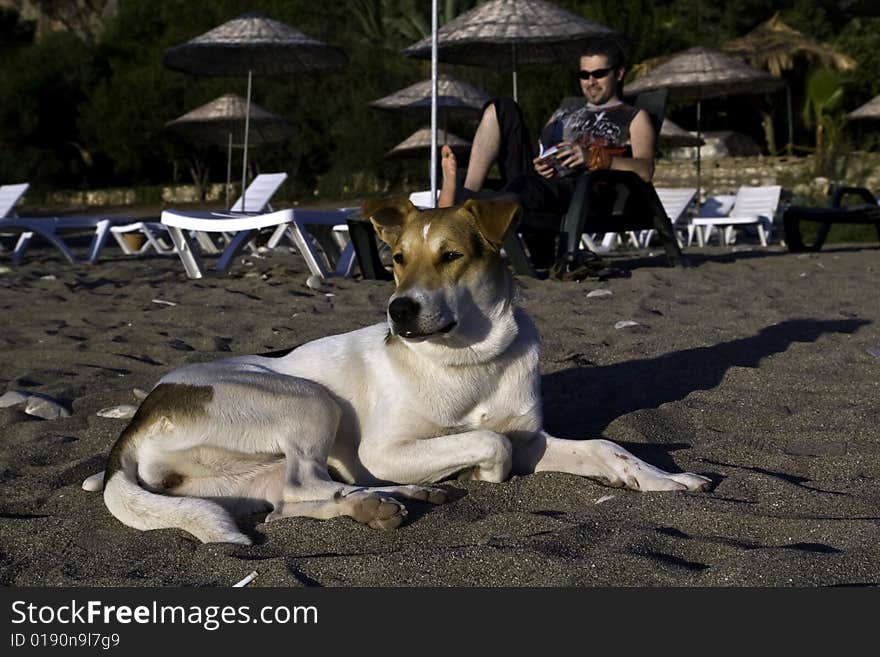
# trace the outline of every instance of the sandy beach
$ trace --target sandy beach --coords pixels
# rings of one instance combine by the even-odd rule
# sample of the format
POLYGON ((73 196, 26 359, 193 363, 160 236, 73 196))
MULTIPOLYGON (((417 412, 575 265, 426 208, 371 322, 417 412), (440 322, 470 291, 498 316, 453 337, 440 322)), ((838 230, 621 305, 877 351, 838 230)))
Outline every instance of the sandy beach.
POLYGON ((71 410, 71 416, 50 421, 25 414, 23 404, 0 409, 0 584, 8 586, 228 586, 256 570, 255 586, 813 586, 880 585, 880 247, 869 245, 830 245, 819 254, 791 255, 781 247, 693 249, 693 269, 668 269, 660 257, 611 256, 619 275, 601 283, 521 280, 520 303, 534 318, 543 338, 542 366, 546 425, 553 434, 571 438, 606 437, 665 469, 694 471, 713 478, 711 493, 642 493, 609 488, 568 474, 543 474, 515 478, 503 484, 448 482, 452 500, 440 508, 411 503, 408 523, 393 532, 376 531, 343 517, 329 521, 290 519, 266 525, 257 516, 243 524, 258 542, 253 546, 204 545, 178 530, 142 532, 124 527, 105 509, 100 495, 81 490, 82 479, 100 470, 125 421, 96 415, 101 408, 136 403, 133 388, 147 389, 170 369, 189 362, 290 348, 318 337, 381 322, 392 283, 335 278, 318 291, 306 287, 307 270, 300 256, 286 252, 240 258, 227 276, 188 281, 177 257, 126 257, 109 245, 99 266, 69 265, 49 248, 33 248, 18 268, 0 256, 1 393, 15 390, 51 396, 71 410), (610 290, 611 295, 587 297, 595 289, 610 290), (638 324, 614 328, 625 319, 638 324))

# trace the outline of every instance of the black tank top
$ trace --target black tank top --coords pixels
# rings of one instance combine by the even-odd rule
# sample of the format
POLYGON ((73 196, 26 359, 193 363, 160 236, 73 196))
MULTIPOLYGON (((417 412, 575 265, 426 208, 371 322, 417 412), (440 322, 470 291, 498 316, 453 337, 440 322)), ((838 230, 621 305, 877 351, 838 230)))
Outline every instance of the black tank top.
POLYGON ((542 135, 542 141, 546 146, 551 145, 544 139, 555 139, 554 143, 561 141, 572 141, 586 146, 597 144, 611 151, 611 155, 631 156, 630 139, 630 125, 639 110, 623 102, 598 106, 593 106, 586 103, 580 107, 558 109, 551 118, 550 122, 542 135), (545 136, 548 128, 561 137, 545 136))

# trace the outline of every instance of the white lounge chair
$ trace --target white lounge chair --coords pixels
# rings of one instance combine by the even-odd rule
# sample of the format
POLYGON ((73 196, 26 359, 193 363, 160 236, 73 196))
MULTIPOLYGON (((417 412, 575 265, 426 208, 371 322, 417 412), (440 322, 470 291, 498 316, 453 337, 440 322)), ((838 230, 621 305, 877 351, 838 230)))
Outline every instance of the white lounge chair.
MULTIPOLYGON (((688 216, 688 210, 696 197, 697 188, 669 188, 655 187, 656 191, 664 210, 669 218, 675 231, 680 248, 684 241, 678 233, 690 231, 688 216)), ((647 248, 656 232, 655 228, 638 233, 638 240, 640 248, 647 248)))
POLYGON ((781 193, 781 185, 752 187, 748 186, 740 187, 729 215, 718 217, 697 217, 691 221, 700 247, 704 246, 710 237, 713 229, 718 229, 720 244, 727 245, 732 242, 734 228, 750 225, 756 226, 761 245, 766 247, 772 236, 772 228, 781 193))
MULTIPOLYGON (((152 249, 163 256, 176 253, 175 246, 165 237, 166 229, 161 222, 138 221, 130 224, 111 227, 111 233, 125 254, 140 255, 152 249), (140 233, 145 240, 139 248, 135 248, 125 239, 125 235, 140 233)), ((287 178, 287 173, 258 174, 245 190, 244 199, 240 196, 230 209, 231 213, 261 213, 268 207, 271 211, 270 199, 287 178), (247 203, 247 210, 243 207, 247 203)), ((211 254, 221 253, 223 245, 219 245, 206 233, 193 234, 203 252, 211 254)), ((227 244, 229 240, 229 235, 221 235, 227 244)))
POLYGON ((94 231, 86 260, 90 263, 96 263, 113 224, 130 223, 132 218, 113 217, 102 215, 72 215, 53 217, 22 217, 15 213, 14 206, 29 187, 28 183, 0 186, 0 232, 19 236, 12 254, 12 262, 18 265, 34 235, 38 235, 56 247, 71 264, 77 261, 67 244, 59 237, 59 232, 81 231, 85 230, 94 231))
POLYGON ((200 278, 205 276, 200 253, 217 253, 211 235, 220 235, 227 241, 212 270, 221 273, 227 271, 235 257, 250 241, 257 230, 272 227, 276 228, 266 244, 274 249, 284 237, 288 238, 303 256, 311 272, 323 278, 332 275, 349 275, 354 263, 353 249, 347 244, 341 247, 342 254, 336 263, 330 263, 330 255, 324 254, 307 230, 308 225, 344 226, 350 209, 346 208, 327 210, 272 210, 268 201, 287 177, 287 173, 259 174, 247 188, 243 203, 241 198, 226 212, 194 212, 166 210, 161 213, 161 223, 168 231, 189 278, 200 278))

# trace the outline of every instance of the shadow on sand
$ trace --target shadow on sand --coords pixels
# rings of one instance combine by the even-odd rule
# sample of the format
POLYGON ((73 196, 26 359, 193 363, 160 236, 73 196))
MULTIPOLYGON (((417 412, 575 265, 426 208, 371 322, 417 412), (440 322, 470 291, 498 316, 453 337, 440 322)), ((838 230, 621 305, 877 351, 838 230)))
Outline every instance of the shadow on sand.
POLYGON ((615 418, 640 409, 656 408, 665 403, 681 400, 694 391, 712 389, 718 385, 730 367, 757 367, 762 359, 770 355, 783 352, 794 342, 813 342, 826 333, 852 333, 870 322, 857 319, 825 321, 802 319, 785 321, 765 328, 755 335, 709 346, 678 351, 655 358, 634 360, 605 366, 577 367, 545 375, 542 379, 545 426, 551 434, 571 438, 598 437, 615 418))

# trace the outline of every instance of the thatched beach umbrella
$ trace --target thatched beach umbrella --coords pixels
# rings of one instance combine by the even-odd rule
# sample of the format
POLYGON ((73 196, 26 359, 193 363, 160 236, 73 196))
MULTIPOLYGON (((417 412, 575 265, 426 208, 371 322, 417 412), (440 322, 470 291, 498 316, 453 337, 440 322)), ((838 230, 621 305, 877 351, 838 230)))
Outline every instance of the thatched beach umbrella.
MULTIPOLYGON (((437 96, 437 107, 445 112, 453 112, 476 113, 481 111, 484 105, 490 98, 483 90, 447 74, 439 74, 437 80, 438 87, 437 96)), ((431 88, 432 80, 428 79, 409 86, 382 98, 369 102, 370 106, 391 110, 429 109, 431 105, 431 88)))
MULTIPOLYGON (((701 47, 695 47, 674 55, 627 85, 627 93, 634 93, 663 88, 669 89, 669 100, 696 100, 696 112, 697 139, 701 134, 701 100, 734 95, 764 93, 776 90, 785 85, 782 80, 770 74, 751 67, 737 59, 719 52, 701 47)), ((700 149, 697 149, 697 186, 700 187, 701 165, 700 149)))
POLYGON ((703 139, 699 138, 685 130, 666 117, 662 123, 660 132, 658 136, 658 142, 668 147, 697 147, 701 146, 705 143, 703 139))
MULTIPOLYGON (((578 47, 591 37, 605 33, 613 33, 610 28, 586 20, 542 0, 490 0, 457 17, 439 29, 437 47, 438 61, 479 66, 493 66, 510 62, 513 72, 513 98, 517 98, 517 67, 522 64, 568 61, 576 56, 578 47)), ((419 58, 430 58, 431 38, 426 38, 403 50, 404 55, 419 58)))
POLYGON ((170 68, 196 74, 223 76, 248 76, 243 146, 242 189, 243 201, 246 185, 246 173, 252 75, 283 75, 343 65, 349 60, 343 51, 307 36, 284 23, 257 13, 247 13, 227 22, 181 45, 170 48, 163 57, 163 63, 170 68))
POLYGON ((876 97, 848 114, 847 117, 850 120, 880 119, 880 96, 876 96, 876 97))
POLYGON ((756 68, 766 70, 779 77, 783 71, 791 70, 799 59, 823 64, 840 71, 846 71, 854 69, 857 63, 853 58, 835 49, 831 45, 819 42, 807 36, 784 23, 778 13, 767 21, 759 25, 744 36, 734 39, 723 44, 722 49, 729 54, 740 57, 756 68))
POLYGON ((192 139, 227 147, 227 182, 226 186, 227 208, 229 204, 229 189, 231 181, 231 161, 232 147, 244 147, 246 116, 253 131, 249 136, 250 145, 255 145, 279 141, 290 137, 294 132, 293 126, 283 117, 272 113, 252 102, 248 108, 246 100, 236 94, 228 93, 164 124, 166 129, 192 139))
MULTIPOLYGON (((478 114, 489 99, 485 92, 448 74, 439 74, 436 79, 437 89, 435 99, 434 112, 440 111, 443 117, 442 128, 445 133, 447 127, 447 119, 450 114, 478 114)), ((373 107, 388 110, 432 110, 432 78, 409 86, 394 93, 369 103, 373 107)), ((436 143, 432 149, 436 160, 436 143)))
MULTIPOLYGON (((418 130, 386 154, 387 157, 398 157, 421 156, 431 147, 431 141, 432 131, 428 126, 418 130)), ((449 145, 457 154, 467 152, 471 146, 470 142, 454 134, 441 129, 437 134, 438 143, 449 145)))
MULTIPOLYGON (((856 60, 828 44, 822 43, 805 35, 784 23, 777 12, 773 17, 758 26, 744 36, 727 42, 721 47, 725 52, 741 58, 754 67, 767 71, 776 76, 793 69, 798 61, 821 64, 839 71, 853 70, 857 65, 856 60)), ((788 147, 790 152, 793 139, 793 126, 790 88, 786 87, 786 106, 788 126, 788 147)))

